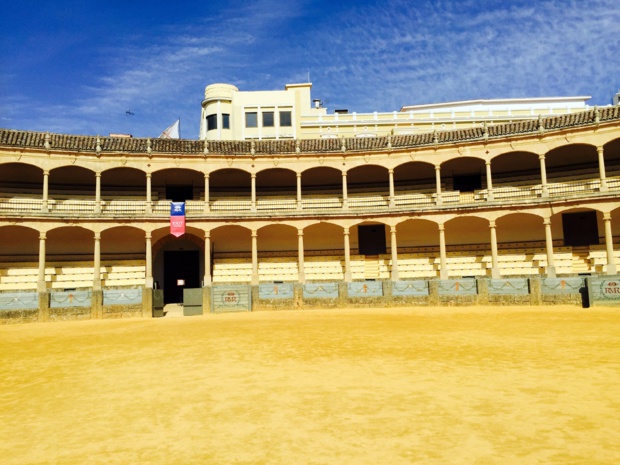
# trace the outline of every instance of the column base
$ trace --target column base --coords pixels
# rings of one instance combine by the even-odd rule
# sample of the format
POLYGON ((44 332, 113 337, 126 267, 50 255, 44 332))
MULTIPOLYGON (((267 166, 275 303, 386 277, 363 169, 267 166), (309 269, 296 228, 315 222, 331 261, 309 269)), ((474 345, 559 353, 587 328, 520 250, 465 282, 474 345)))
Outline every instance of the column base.
POLYGON ((500 279, 501 275, 499 267, 492 267, 491 270, 491 278, 494 279, 500 279))
POLYGON ((609 275, 616 275, 617 273, 616 265, 614 264, 607 264, 606 274, 609 275))
POLYGON ((556 276, 556 271, 555 266, 550 266, 546 268, 546 276, 550 278, 555 278, 556 276))

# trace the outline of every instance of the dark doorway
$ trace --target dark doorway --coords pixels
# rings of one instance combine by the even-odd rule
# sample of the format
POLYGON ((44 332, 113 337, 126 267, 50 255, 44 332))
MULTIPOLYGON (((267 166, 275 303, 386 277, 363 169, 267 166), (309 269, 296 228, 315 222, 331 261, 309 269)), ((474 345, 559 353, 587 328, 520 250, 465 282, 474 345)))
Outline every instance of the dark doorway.
POLYGON ((386 241, 385 226, 381 224, 382 225, 362 225, 358 226, 358 246, 359 254, 364 255, 377 255, 386 253, 386 241))
POLYGON ((183 288, 197 288, 201 287, 199 273, 199 251, 164 251, 164 303, 182 303, 183 288), (178 280, 184 280, 184 285, 178 285, 178 280))
POLYGON ((174 185, 170 186, 166 186, 166 199, 170 200, 174 202, 183 202, 187 200, 193 200, 193 186, 179 185, 174 185))
POLYGON ((596 212, 592 211, 586 212, 568 213, 562 214, 562 222, 565 246, 584 246, 599 243, 597 219, 596 212))
POLYGON ((457 191, 466 192, 472 192, 478 190, 482 188, 482 179, 480 174, 474 174, 472 175, 458 175, 453 177, 453 190, 457 191))

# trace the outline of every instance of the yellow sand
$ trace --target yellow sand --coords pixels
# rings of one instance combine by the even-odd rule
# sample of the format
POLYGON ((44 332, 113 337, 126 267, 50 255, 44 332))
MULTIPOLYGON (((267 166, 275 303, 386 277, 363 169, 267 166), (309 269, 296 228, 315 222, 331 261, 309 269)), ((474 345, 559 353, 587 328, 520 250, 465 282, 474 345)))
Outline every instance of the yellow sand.
POLYGON ((268 312, 177 318, 71 322, 0 326, 0 464, 426 464, 620 464, 620 309, 522 308, 392 309, 268 312))

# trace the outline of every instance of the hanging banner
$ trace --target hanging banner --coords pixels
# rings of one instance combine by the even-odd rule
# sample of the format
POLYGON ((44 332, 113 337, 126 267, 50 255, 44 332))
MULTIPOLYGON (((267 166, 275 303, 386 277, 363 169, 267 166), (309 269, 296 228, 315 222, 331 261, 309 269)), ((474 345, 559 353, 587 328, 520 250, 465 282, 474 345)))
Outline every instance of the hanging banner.
POLYGON ((170 233, 176 237, 178 237, 185 234, 185 202, 171 202, 170 233))

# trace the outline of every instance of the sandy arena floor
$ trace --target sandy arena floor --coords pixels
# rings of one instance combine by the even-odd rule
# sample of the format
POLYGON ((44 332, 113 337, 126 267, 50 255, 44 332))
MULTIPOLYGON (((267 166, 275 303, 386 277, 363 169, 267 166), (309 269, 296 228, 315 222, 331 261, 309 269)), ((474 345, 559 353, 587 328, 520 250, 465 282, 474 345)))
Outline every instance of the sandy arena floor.
POLYGON ((177 318, 92 321, 0 326, 0 463, 5 465, 48 464, 503 464, 620 464, 620 309, 512 308, 407 309, 270 312, 177 318))

